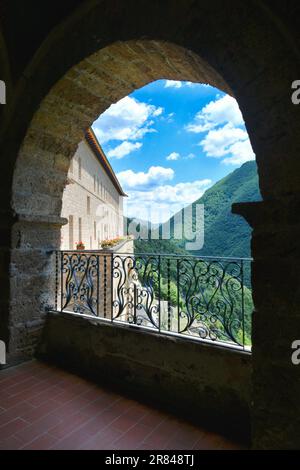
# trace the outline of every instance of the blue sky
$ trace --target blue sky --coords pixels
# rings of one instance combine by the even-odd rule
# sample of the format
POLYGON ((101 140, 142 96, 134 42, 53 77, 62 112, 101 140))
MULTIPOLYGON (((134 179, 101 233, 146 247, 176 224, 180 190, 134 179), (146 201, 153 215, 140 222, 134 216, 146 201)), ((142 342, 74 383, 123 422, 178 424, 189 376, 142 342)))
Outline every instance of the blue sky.
POLYGON ((129 196, 125 205, 126 215, 147 219, 157 223, 167 220, 169 216, 199 198, 205 190, 246 161, 253 160, 254 156, 241 114, 236 101, 219 90, 207 85, 165 80, 159 80, 141 88, 112 106, 95 121, 93 128, 99 141, 123 187, 129 196))

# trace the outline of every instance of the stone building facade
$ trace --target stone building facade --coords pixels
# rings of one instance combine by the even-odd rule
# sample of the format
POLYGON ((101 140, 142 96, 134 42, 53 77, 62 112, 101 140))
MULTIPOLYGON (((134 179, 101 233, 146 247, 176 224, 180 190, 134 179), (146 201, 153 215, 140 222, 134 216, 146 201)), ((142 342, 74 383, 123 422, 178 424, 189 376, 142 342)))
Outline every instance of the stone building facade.
POLYGON ((79 143, 77 151, 71 160, 67 178, 67 182, 63 193, 62 206, 62 216, 68 220, 68 224, 64 225, 61 230, 61 249, 66 250, 74 250, 78 242, 83 242, 85 249, 101 249, 101 242, 106 239, 111 239, 123 235, 123 199, 125 195, 107 159, 92 130, 88 129, 84 140, 79 143))

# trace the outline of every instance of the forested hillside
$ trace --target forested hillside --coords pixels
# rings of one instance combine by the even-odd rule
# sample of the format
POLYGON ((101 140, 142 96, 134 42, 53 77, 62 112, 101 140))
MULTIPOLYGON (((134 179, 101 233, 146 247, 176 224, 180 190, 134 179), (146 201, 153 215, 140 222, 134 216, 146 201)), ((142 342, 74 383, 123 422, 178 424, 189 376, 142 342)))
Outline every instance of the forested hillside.
MULTIPOLYGON (((198 204, 204 204, 204 247, 199 251, 192 251, 188 254, 198 255, 217 256, 250 257, 250 246, 251 230, 249 226, 243 218, 237 215, 232 214, 231 209, 232 203, 239 202, 257 201, 261 199, 258 183, 257 168, 255 161, 251 161, 244 164, 238 169, 234 171, 218 182, 203 194, 203 196, 191 205, 195 207, 198 204)), ((135 240, 135 246, 136 252, 177 253, 186 253, 185 248, 186 240, 172 240, 135 240)), ((169 222, 174 227, 174 217, 169 222)), ((192 222, 195 229, 195 218, 192 222)))

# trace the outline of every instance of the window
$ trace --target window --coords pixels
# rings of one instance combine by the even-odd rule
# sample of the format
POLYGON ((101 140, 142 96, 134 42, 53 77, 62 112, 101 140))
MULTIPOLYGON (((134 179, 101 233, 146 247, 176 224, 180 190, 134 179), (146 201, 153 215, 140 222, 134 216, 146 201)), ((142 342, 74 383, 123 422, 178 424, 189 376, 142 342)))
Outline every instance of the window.
POLYGON ((87 196, 87 215, 90 215, 90 196, 87 196))
POLYGON ((97 194, 99 195, 100 184, 99 179, 98 177, 97 179, 97 194))
POLYGON ((79 158, 78 161, 78 174, 79 180, 81 180, 82 172, 82 167, 81 158, 79 158))
POLYGON ((94 175, 94 193, 96 193, 96 175, 94 175))
POLYGON ((74 232, 73 234, 74 226, 74 222, 73 215, 69 215, 69 249, 72 250, 74 249, 74 232))
POLYGON ((79 238, 78 242, 82 241, 82 220, 83 219, 79 218, 78 234, 78 238, 79 238))

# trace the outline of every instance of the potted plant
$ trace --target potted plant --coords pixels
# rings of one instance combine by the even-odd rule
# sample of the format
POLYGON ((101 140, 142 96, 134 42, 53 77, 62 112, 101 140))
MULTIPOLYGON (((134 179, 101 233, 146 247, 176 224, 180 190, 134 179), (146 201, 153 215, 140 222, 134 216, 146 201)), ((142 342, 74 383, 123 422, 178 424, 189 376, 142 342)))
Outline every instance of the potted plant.
POLYGON ((131 240, 132 238, 129 236, 117 236, 116 238, 103 240, 101 243, 101 248, 105 250, 112 250, 112 249, 117 247, 118 245, 127 240, 131 240))
POLYGON ((76 250, 85 250, 85 246, 83 242, 81 241, 80 241, 76 243, 76 250))
POLYGON ((118 236, 118 237, 111 239, 107 239, 102 241, 101 244, 102 249, 106 250, 110 250, 118 245, 123 241, 124 237, 122 237, 118 236))

